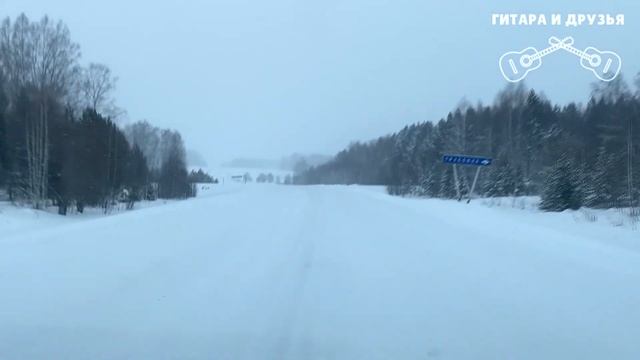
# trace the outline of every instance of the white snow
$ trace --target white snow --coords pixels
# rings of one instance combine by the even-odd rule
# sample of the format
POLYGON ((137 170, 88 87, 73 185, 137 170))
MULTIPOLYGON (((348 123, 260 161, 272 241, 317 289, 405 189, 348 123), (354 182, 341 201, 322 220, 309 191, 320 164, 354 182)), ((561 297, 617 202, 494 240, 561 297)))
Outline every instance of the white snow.
POLYGON ((379 188, 348 186, 293 186, 228 184, 212 187, 199 198, 102 217, 59 217, 49 214, 35 216, 30 210, 2 208, 0 223, 0 359, 519 359, 640 359, 640 233, 628 227, 615 227, 599 222, 577 221, 572 213, 550 214, 504 207, 489 207, 478 200, 469 204, 439 200, 407 199, 388 196, 379 188))

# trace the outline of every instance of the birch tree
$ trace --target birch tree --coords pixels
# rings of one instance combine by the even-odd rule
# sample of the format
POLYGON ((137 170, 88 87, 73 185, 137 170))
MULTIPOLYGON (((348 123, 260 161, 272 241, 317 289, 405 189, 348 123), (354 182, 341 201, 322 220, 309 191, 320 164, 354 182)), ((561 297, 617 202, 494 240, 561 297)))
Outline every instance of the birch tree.
POLYGON ((7 79, 7 90, 9 98, 15 100, 22 91, 27 91, 31 99, 36 104, 37 112, 36 116, 29 116, 24 119, 27 178, 25 192, 35 208, 44 206, 48 188, 49 138, 48 134, 51 105, 56 102, 62 103, 66 101, 72 84, 78 73, 77 61, 80 55, 79 46, 71 41, 68 28, 61 22, 54 23, 46 16, 36 23, 31 21, 22 13, 13 23, 7 17, 0 27, 0 62, 7 79))

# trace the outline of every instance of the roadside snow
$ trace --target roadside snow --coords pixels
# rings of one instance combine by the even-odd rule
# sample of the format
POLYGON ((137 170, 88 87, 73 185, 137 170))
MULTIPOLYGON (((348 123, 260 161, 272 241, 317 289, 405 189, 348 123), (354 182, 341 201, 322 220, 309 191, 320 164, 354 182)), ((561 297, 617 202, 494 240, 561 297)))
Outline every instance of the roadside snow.
MULTIPOLYGON (((85 208, 84 213, 78 213, 75 209, 70 207, 67 216, 58 216, 56 207, 51 206, 43 210, 36 210, 32 209, 26 205, 17 206, 7 201, 0 201, 0 241, 3 239, 8 239, 13 236, 29 234, 35 231, 46 230, 56 226, 73 224, 79 221, 83 221, 99 219, 108 216, 118 216, 133 211, 155 207, 170 205, 182 200, 169 200, 159 199, 155 201, 142 201, 136 202, 133 209, 127 211, 125 203, 119 204, 110 210, 106 215, 101 208, 85 208)), ((200 198, 238 191, 241 189, 240 184, 229 184, 225 186, 210 184, 198 184, 198 196, 200 198)))

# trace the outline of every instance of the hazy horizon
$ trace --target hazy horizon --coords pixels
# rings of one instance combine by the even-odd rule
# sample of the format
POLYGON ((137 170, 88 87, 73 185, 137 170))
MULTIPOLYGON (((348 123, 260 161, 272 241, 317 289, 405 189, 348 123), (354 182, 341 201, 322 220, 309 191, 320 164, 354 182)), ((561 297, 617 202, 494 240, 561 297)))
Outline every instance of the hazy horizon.
MULTIPOLYGON (((432 1, 332 1, 314 3, 279 0, 270 3, 199 1, 163 2, 144 1, 134 2, 116 1, 91 5, 78 0, 65 0, 52 3, 40 0, 0 1, 1 14, 14 18, 23 11, 31 20, 47 15, 68 25, 73 40, 81 46, 83 64, 94 62, 105 63, 119 79, 116 96, 117 104, 127 110, 129 122, 146 119, 157 126, 175 128, 183 134, 187 147, 201 154, 209 164, 214 165, 237 158, 257 158, 276 159, 295 153, 333 155, 353 141, 364 141, 399 130, 405 125, 422 121, 438 121, 461 101, 490 103, 505 83, 496 64, 501 53, 530 46, 544 48, 549 36, 573 36, 578 47, 594 46, 617 51, 623 58, 623 73, 628 82, 638 72, 640 56, 633 46, 633 35, 640 31, 636 15, 640 6, 634 1, 601 2, 585 1, 572 5, 529 4, 523 1, 499 1, 488 4, 469 1, 443 3, 432 1), (626 22, 623 27, 499 27, 491 25, 491 15, 495 13, 624 13, 626 22)), ((586 102, 594 77, 576 64, 577 58, 565 54, 544 58, 545 66, 527 79, 528 86, 544 93, 555 103, 586 102)))

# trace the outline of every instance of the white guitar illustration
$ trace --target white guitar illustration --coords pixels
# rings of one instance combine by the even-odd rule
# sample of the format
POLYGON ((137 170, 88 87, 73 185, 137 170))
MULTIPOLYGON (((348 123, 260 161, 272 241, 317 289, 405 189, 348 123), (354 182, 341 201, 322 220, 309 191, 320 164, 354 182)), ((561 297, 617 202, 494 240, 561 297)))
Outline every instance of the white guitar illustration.
POLYGON ((590 71, 599 79, 606 82, 614 80, 619 74, 621 69, 622 61, 619 55, 612 51, 601 51, 594 47, 588 47, 583 51, 573 47, 574 39, 571 37, 566 37, 561 40, 555 36, 549 37, 549 47, 539 51, 533 47, 528 47, 520 51, 511 51, 502 55, 499 60, 499 67, 502 74, 505 79, 510 82, 518 82, 522 80, 532 71, 537 69, 541 66, 543 57, 561 49, 579 57, 581 66, 590 71))
POLYGON ((552 36, 549 40, 550 46, 540 51, 533 47, 528 47, 520 51, 511 51, 502 55, 499 60, 499 67, 502 74, 505 79, 510 82, 518 82, 524 79, 528 73, 539 68, 542 63, 541 59, 546 56, 560 49, 566 49, 565 46, 571 46, 574 38, 568 37, 562 40, 552 36))
POLYGON ((562 42, 561 47, 566 51, 579 57, 581 66, 586 69, 591 71, 599 79, 606 82, 614 80, 620 72, 622 63, 620 56, 616 53, 612 51, 601 51, 593 47, 588 47, 583 51, 579 50, 572 46, 573 41, 569 43, 562 42))

